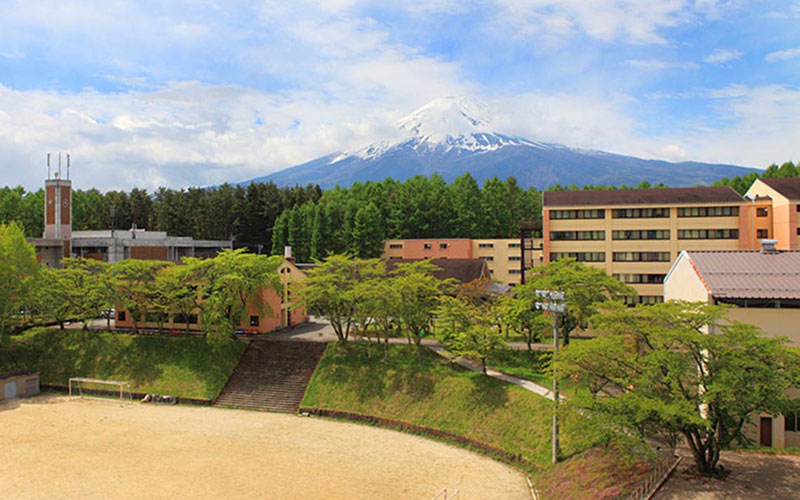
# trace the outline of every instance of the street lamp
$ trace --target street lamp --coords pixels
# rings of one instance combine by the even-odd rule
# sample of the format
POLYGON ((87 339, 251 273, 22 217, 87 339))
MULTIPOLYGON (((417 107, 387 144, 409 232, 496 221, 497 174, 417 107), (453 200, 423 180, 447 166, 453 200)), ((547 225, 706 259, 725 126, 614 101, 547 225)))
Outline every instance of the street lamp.
MULTIPOLYGON (((563 291, 535 290, 535 295, 543 301, 534 303, 536 309, 553 313, 553 362, 555 362, 558 351, 558 330, 561 317, 566 311, 566 306, 565 295, 563 291)), ((552 462, 557 464, 558 458, 559 445, 558 436, 558 424, 557 415, 559 400, 558 377, 553 363, 553 399, 554 403, 552 421, 552 462)))

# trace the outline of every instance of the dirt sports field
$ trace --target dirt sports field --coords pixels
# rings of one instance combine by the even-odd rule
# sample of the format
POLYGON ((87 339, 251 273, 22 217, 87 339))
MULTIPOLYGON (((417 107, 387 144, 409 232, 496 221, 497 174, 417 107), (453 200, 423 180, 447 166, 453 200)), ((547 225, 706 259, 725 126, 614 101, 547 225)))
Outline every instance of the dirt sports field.
POLYGON ((460 499, 530 499, 523 474, 496 461, 462 449, 412 435, 360 425, 286 415, 212 408, 152 406, 94 399, 72 400, 59 396, 42 396, 34 398, 0 403, 0 444, 3 466, 0 476, 0 491, 3 498, 121 499, 158 498, 390 499, 428 500, 444 487, 459 489, 460 499))

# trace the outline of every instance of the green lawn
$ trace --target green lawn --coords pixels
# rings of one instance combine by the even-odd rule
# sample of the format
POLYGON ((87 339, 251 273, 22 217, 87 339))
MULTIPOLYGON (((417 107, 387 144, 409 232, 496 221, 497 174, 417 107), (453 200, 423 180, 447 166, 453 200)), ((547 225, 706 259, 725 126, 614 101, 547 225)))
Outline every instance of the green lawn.
MULTIPOLYGON (((404 345, 391 345, 389 360, 383 360, 379 350, 373 346, 371 360, 367 356, 364 344, 343 346, 331 344, 325 352, 306 392, 303 406, 346 411, 405 421, 461 435, 524 457, 536 466, 546 466, 549 460, 552 402, 523 389, 453 366, 430 351, 424 350, 422 364, 418 366, 416 350, 404 345)), ((565 412, 562 422, 562 448, 565 455, 577 453, 597 444, 605 438, 598 427, 575 413, 565 412)))
POLYGON ((4 344, 0 358, 0 372, 23 367, 40 370, 41 384, 66 386, 69 378, 76 376, 129 381, 133 392, 166 394, 189 398, 213 398, 220 392, 248 344, 239 340, 214 344, 201 337, 177 337, 130 335, 71 330, 43 329, 39 328, 11 338, 4 344))

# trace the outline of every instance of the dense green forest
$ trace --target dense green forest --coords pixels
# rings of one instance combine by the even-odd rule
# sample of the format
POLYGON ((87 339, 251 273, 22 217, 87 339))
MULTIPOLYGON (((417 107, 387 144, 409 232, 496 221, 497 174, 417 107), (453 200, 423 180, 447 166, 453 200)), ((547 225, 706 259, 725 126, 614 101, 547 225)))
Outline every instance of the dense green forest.
MULTIPOLYGON (((126 191, 73 190, 73 230, 107 229, 112 227, 112 205, 114 209, 114 229, 129 229, 134 223, 140 228, 163 231, 175 236, 192 236, 197 239, 234 239, 236 247, 246 246, 255 251, 282 253, 284 245, 291 245, 297 258, 302 261, 332 253, 350 252, 363 257, 379 255, 385 238, 438 237, 509 237, 518 235, 518 221, 523 218, 540 218, 541 194, 535 189, 523 190, 512 177, 504 181, 494 178, 487 180, 481 188, 468 173, 448 185, 440 176, 416 176, 403 182, 390 179, 378 182, 357 183, 348 188, 336 188, 323 193, 318 186, 279 188, 273 183, 256 183, 245 186, 224 185, 212 188, 167 189, 163 187, 152 193, 136 188, 126 191)), ((42 236, 43 191, 29 192, 19 187, 0 189, 0 222, 15 221, 24 227, 27 236, 42 236)))
MULTIPOLYGON (((539 223, 541 215, 541 193, 535 189, 522 189, 513 177, 503 180, 491 178, 480 187, 471 175, 465 174, 448 185, 438 174, 428 177, 416 176, 402 182, 390 179, 378 182, 357 183, 348 188, 336 188, 324 192, 317 186, 279 188, 273 183, 256 183, 245 186, 224 185, 212 188, 159 189, 151 193, 139 188, 123 191, 75 190, 73 196, 73 230, 102 229, 129 229, 134 223, 140 228, 163 231, 176 236, 191 236, 197 239, 234 239, 236 247, 247 247, 254 251, 281 253, 284 245, 291 245, 297 259, 303 261, 333 253, 350 252, 363 258, 378 255, 385 238, 462 237, 517 237, 520 218, 539 223)), ((24 227, 27 236, 41 236, 43 220, 43 191, 26 192, 22 187, 0 189, 0 223, 15 221, 24 227)), ((752 173, 747 176, 721 179, 714 185, 728 185, 743 194, 757 177, 800 177, 800 164, 787 163, 770 165, 762 174, 752 173)), ((556 185, 547 190, 616 189, 605 185, 567 186, 556 185)), ((641 183, 637 188, 664 187, 641 183)))

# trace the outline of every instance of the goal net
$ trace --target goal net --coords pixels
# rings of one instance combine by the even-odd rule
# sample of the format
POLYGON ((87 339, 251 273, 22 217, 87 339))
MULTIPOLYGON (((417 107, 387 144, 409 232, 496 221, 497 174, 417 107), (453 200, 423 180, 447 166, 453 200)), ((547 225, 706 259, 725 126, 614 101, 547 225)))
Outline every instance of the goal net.
POLYGON ((132 402, 132 395, 129 382, 97 379, 80 377, 73 377, 69 379, 68 393, 70 397, 101 396, 117 398, 121 401, 132 402))

